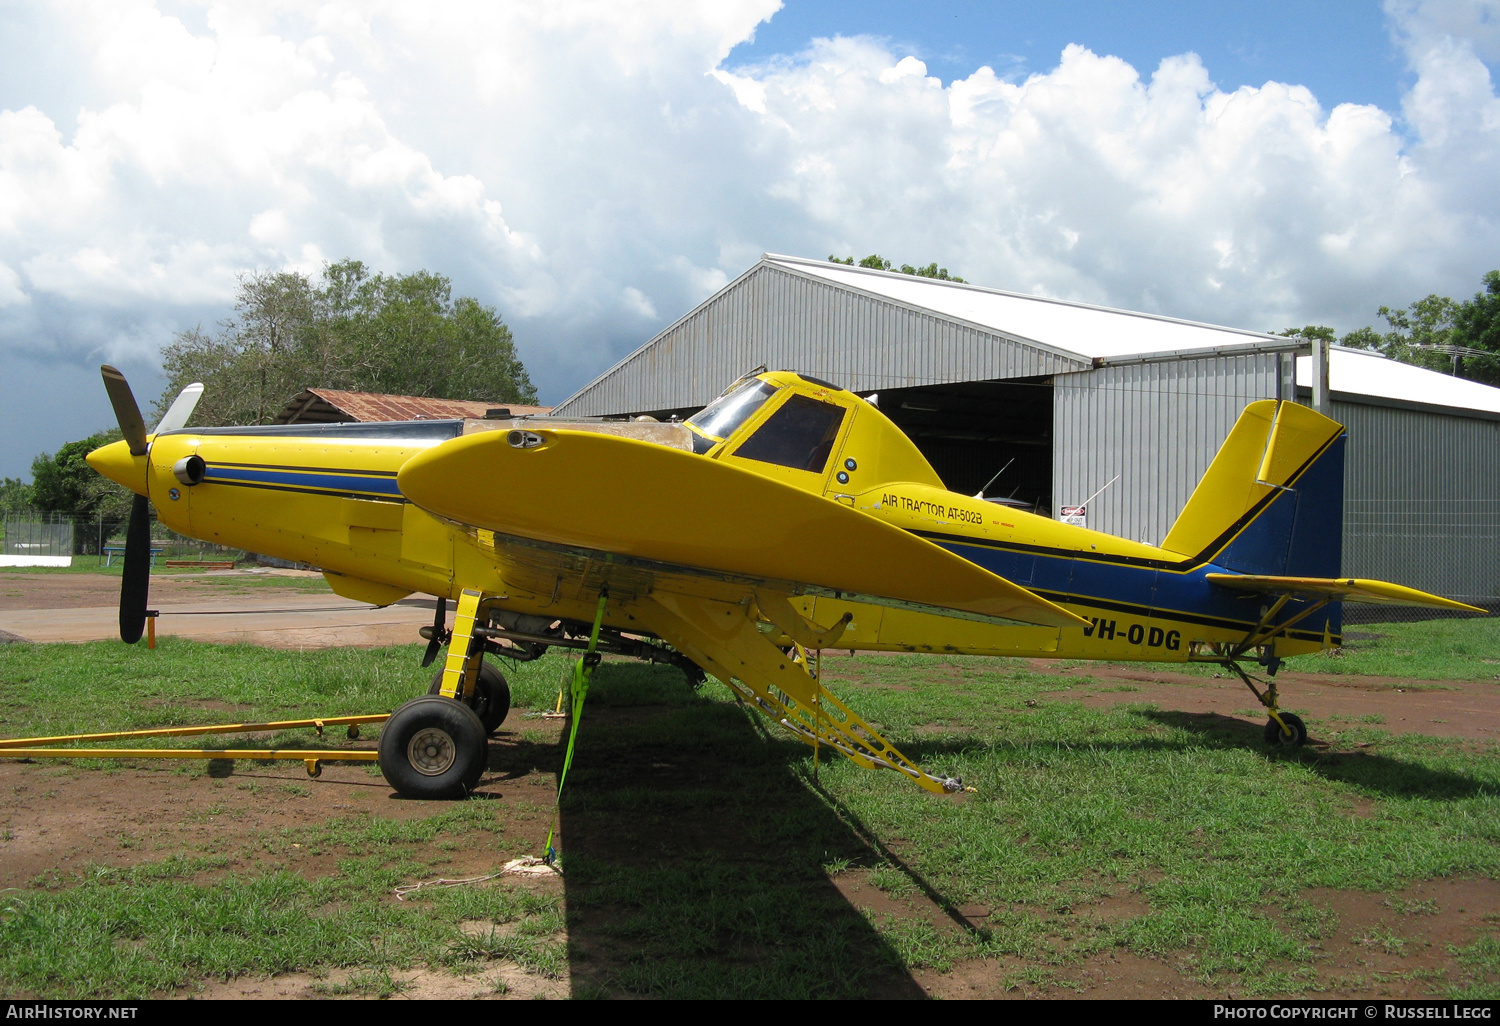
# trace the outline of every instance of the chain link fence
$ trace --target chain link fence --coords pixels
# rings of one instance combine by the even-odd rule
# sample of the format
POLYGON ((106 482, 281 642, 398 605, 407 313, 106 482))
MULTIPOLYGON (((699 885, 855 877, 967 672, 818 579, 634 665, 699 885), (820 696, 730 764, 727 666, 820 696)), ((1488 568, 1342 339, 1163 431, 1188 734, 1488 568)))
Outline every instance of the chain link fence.
POLYGON ((69 522, 53 522, 18 520, 13 522, 7 519, 4 526, 4 534, 0 541, 0 554, 12 556, 68 556, 74 554, 74 525, 69 522))
MULTIPOLYGON (((82 514, 26 512, 6 515, 0 523, 0 554, 22 556, 73 556, 73 566, 119 565, 123 555, 128 519, 82 514)), ((152 516, 150 529, 151 545, 155 560, 240 561, 248 556, 243 550, 185 537, 170 530, 152 516)))
MULTIPOLYGON (((1500 612, 1500 499, 1364 499, 1345 501, 1343 568, 1351 576, 1386 580, 1500 612)), ((1453 616, 1451 611, 1421 607, 1352 605, 1345 606, 1345 621, 1354 623, 1453 616)))

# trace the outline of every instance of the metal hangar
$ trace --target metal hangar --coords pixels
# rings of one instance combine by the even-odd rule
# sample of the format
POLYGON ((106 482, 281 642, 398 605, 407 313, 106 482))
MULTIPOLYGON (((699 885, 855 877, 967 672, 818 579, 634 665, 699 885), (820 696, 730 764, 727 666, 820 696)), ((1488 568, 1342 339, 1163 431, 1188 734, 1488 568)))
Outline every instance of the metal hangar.
MULTIPOLYGON (((688 415, 710 402, 727 384, 756 367, 797 370, 869 396, 910 436, 954 491, 985 494, 1056 516, 1063 506, 1086 505, 1087 527, 1156 544, 1164 536, 1243 407, 1258 398, 1309 400, 1314 375, 1305 340, 807 259, 771 254, 556 407, 561 416, 688 415)), ((1348 425, 1344 562, 1346 572, 1389 579, 1477 604, 1500 604, 1500 390, 1335 346, 1329 357, 1330 415, 1348 425)))

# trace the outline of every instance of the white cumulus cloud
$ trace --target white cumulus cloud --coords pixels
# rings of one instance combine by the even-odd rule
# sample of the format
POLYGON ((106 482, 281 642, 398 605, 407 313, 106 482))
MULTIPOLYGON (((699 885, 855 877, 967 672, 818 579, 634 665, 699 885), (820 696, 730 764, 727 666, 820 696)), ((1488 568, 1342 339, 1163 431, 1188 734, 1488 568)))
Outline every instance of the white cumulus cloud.
MULTIPOLYGON (((1500 57, 1500 0, 1388 0, 1385 13, 1412 76, 1399 111, 1345 104, 1326 110, 1306 87, 1274 81, 1225 93, 1192 53, 1146 68, 1071 45, 1051 69, 1017 81, 984 66, 943 85, 918 57, 871 38, 832 38, 758 66, 726 67, 728 54, 779 8, 778 0, 682 0, 406 3, 395 0, 328 0, 314 7, 285 0, 72 0, 64 5, 0 7, 0 30, 22 43, 0 72, 0 357, 54 367, 71 392, 81 367, 107 357, 146 371, 171 332, 228 314, 238 274, 356 257, 383 271, 436 270, 503 313, 547 400, 557 400, 747 268, 762 251, 934 261, 979 283, 1265 329, 1322 320, 1344 330, 1370 322, 1379 303, 1402 304, 1432 291, 1464 295, 1500 260, 1500 107, 1487 63, 1500 57)), ((109 421, 101 396, 52 421, 0 422, 12 443, 1 473, 21 473, 33 452, 109 421)))

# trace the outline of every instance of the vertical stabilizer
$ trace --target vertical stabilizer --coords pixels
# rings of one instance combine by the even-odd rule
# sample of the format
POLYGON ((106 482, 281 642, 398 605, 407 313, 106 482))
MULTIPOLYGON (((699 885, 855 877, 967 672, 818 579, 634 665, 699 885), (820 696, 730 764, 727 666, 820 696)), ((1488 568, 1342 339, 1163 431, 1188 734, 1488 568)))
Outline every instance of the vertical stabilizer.
POLYGON ((1288 402, 1265 400, 1247 406, 1162 544, 1164 548, 1244 574, 1334 577, 1340 573, 1343 500, 1343 426, 1307 407, 1288 402))

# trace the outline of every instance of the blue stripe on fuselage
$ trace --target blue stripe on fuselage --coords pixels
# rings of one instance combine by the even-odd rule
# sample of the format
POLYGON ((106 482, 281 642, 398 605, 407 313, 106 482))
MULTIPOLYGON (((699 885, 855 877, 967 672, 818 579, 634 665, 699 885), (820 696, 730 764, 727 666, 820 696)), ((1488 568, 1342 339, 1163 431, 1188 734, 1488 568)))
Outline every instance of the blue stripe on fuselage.
MULTIPOLYGON (((1197 622, 1233 630, 1248 630, 1257 622, 1264 599, 1258 595, 1236 592, 1213 584, 1206 579, 1208 573, 1235 573, 1208 562, 1184 571, 1174 571, 1091 560, 1073 555, 1012 551, 989 544, 964 544, 949 537, 935 542, 943 548, 996 574, 1054 601, 1115 609, 1144 617, 1154 616, 1197 622)), ((1295 604, 1279 620, 1296 615, 1295 604)))
POLYGON ((205 481, 229 484, 242 484, 272 487, 325 490, 342 494, 356 493, 398 499, 403 498, 394 476, 368 476, 319 470, 301 471, 261 468, 226 466, 219 464, 209 464, 205 470, 205 481))

